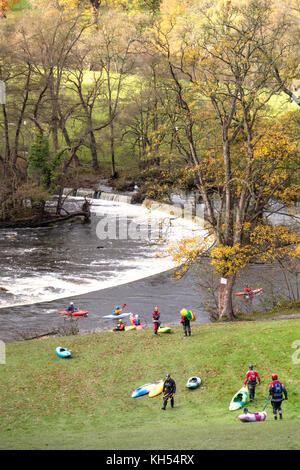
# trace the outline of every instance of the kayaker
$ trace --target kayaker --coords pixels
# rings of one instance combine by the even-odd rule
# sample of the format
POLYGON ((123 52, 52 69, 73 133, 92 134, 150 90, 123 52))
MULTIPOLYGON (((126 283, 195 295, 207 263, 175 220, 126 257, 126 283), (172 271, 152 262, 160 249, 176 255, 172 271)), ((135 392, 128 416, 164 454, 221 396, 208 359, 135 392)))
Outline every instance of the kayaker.
POLYGON ((126 323, 122 321, 124 320, 120 319, 119 318, 117 327, 112 330, 115 331, 125 331, 125 327, 126 323))
POLYGON ((249 295, 252 293, 252 289, 249 287, 249 284, 246 284, 244 288, 244 290, 245 294, 249 295))
POLYGON ((283 393, 287 401, 288 397, 287 391, 283 383, 278 380, 278 375, 273 373, 272 378, 272 382, 270 382, 269 387, 269 393, 271 396, 271 402, 273 409, 273 411, 274 419, 277 420, 277 410, 279 414, 279 418, 282 419, 282 410, 281 406, 283 399, 283 393))
POLYGON ((255 388, 258 382, 260 385, 261 381, 260 377, 258 373, 258 372, 253 369, 253 365, 251 364, 250 363, 249 368, 249 369, 246 375, 244 383, 245 385, 247 384, 248 385, 250 402, 254 401, 255 393, 255 388))
POLYGON ((160 314, 158 306, 157 305, 154 309, 152 316, 152 320, 154 324, 154 334, 157 335, 158 335, 158 333, 157 331, 161 323, 160 320, 160 314))
POLYGON ((116 306, 113 312, 113 315, 118 315, 122 312, 122 308, 120 306, 116 306))
POLYGON ((190 321, 186 316, 182 315, 181 315, 181 322, 183 326, 183 329, 185 337, 189 335, 190 337, 191 335, 191 330, 190 321))
POLYGON ((77 310, 77 307, 75 307, 73 302, 70 302, 69 306, 66 310, 67 312, 71 312, 72 313, 77 310))
POLYGON ((174 406, 174 398, 176 391, 176 385, 175 381, 171 378, 170 374, 167 374, 166 379, 164 383, 163 390, 163 405, 162 410, 165 410, 167 405, 168 400, 170 399, 172 409, 174 406))

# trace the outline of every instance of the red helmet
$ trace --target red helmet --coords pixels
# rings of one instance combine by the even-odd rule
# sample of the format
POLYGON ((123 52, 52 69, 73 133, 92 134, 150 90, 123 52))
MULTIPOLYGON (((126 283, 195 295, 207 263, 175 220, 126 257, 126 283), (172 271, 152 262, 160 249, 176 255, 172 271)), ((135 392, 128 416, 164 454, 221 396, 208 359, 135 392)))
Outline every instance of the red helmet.
POLYGON ((272 374, 272 380, 277 380, 278 379, 278 375, 276 374, 272 374))

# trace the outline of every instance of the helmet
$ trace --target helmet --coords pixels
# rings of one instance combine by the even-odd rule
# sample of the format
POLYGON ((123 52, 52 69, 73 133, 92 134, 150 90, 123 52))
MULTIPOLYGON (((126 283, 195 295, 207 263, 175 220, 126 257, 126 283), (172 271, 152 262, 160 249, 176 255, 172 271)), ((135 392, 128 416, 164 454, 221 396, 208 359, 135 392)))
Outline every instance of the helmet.
POLYGON ((72 302, 70 302, 70 305, 74 305, 74 303, 72 302))
POLYGON ((249 366, 250 371, 251 370, 253 369, 253 365, 251 363, 249 366))
POLYGON ((272 380, 277 380, 278 379, 278 375, 276 374, 272 374, 272 380))
POLYGON ((135 316, 135 318, 138 318, 139 317, 137 313, 135 316))
POLYGON ((123 323, 121 322, 124 320, 120 319, 118 321, 119 323, 123 323))
POLYGON ((170 374, 167 374, 166 377, 167 379, 170 378, 170 374))

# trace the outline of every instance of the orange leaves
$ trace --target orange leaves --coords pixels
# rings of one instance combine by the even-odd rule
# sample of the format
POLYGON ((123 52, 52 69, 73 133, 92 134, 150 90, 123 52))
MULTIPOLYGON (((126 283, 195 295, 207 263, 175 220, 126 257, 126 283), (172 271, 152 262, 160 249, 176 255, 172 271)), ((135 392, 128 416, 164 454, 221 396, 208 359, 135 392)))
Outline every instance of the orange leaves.
POLYGON ((0 0, 0 18, 4 16, 7 10, 12 6, 17 4, 20 0, 0 0))

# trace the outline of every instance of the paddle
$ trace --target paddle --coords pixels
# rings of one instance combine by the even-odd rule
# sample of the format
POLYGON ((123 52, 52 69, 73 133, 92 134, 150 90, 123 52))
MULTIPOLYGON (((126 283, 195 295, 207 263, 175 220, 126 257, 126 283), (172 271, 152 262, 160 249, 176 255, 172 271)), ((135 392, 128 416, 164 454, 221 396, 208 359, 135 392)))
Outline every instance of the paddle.
POLYGON ((264 411, 266 408, 271 397, 271 395, 269 395, 266 403, 262 411, 264 411))

